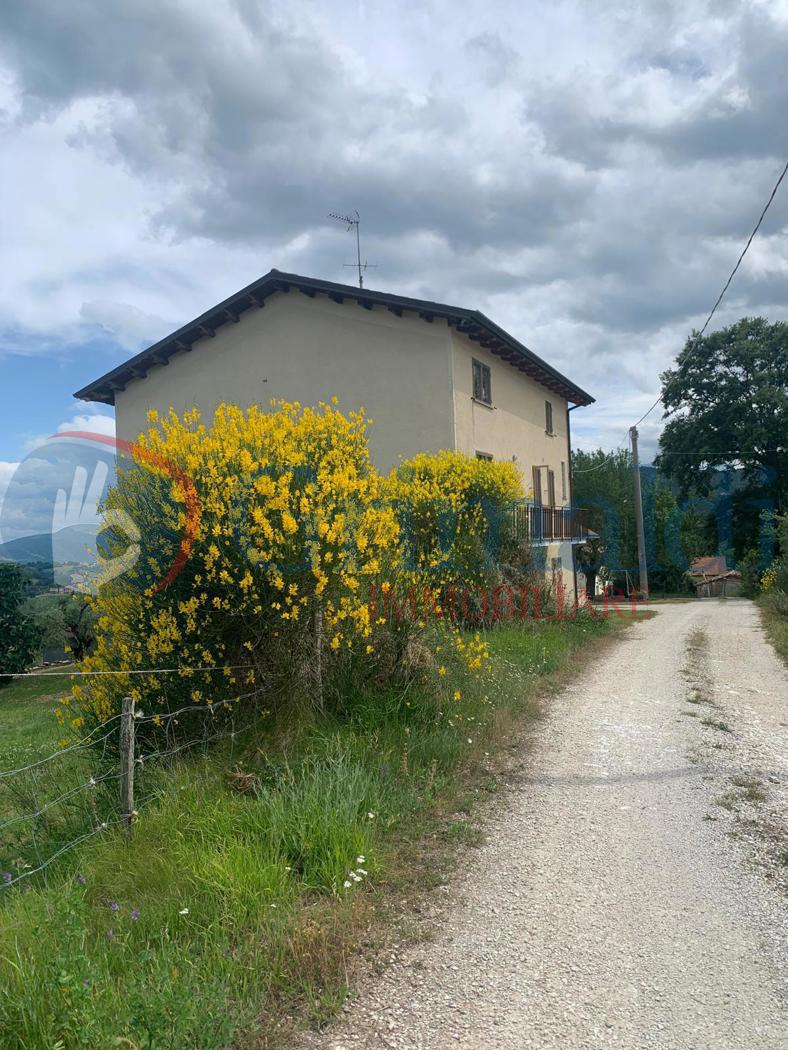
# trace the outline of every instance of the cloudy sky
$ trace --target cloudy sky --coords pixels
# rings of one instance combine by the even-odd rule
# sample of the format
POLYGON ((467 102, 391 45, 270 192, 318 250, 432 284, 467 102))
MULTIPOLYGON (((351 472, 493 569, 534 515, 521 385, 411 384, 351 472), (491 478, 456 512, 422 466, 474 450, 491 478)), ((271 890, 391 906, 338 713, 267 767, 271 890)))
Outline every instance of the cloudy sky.
MULTIPOLYGON (((614 447, 659 392, 659 373, 709 311, 788 155, 788 0, 463 0, 366 0, 357 3, 247 0, 5 0, 0 34, 0 198, 4 204, 0 245, 0 485, 40 436, 71 426, 111 430, 111 412, 73 401, 72 391, 272 267, 348 281, 351 237, 325 217, 331 210, 359 209, 372 287, 479 308, 598 397, 598 404, 575 414, 577 445, 614 447)), ((779 196, 720 314, 720 325, 749 313, 788 318, 788 190, 779 196)), ((659 412, 644 427, 645 451, 654 450, 659 412)))

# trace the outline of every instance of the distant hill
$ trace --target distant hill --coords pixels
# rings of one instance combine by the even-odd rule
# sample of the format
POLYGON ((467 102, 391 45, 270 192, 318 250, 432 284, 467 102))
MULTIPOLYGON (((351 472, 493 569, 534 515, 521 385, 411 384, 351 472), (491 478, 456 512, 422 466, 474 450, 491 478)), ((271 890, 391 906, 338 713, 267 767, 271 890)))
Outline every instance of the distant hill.
POLYGON ((61 530, 55 535, 53 556, 53 538, 51 534, 40 534, 16 538, 0 544, 0 561, 12 561, 22 564, 51 563, 55 560, 60 563, 74 563, 82 565, 91 565, 96 563, 96 527, 88 525, 74 525, 61 530))

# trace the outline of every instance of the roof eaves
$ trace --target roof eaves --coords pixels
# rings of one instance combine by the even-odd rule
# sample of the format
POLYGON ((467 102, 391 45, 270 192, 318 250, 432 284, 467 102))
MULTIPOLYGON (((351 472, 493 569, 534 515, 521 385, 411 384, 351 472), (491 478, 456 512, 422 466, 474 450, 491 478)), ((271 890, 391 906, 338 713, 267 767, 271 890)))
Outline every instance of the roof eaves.
POLYGON ((171 357, 180 352, 190 352, 196 340, 214 337, 218 328, 227 323, 236 323, 247 309, 264 306, 266 298, 278 292, 288 293, 293 286, 312 298, 320 292, 338 303, 350 298, 368 309, 380 304, 399 317, 406 311, 416 312, 426 323, 441 318, 476 342, 544 385, 577 404, 585 405, 593 403, 594 399, 479 311, 331 282, 272 269, 265 275, 75 393, 78 399, 114 404, 115 394, 134 378, 144 378, 152 368, 167 365, 171 357))

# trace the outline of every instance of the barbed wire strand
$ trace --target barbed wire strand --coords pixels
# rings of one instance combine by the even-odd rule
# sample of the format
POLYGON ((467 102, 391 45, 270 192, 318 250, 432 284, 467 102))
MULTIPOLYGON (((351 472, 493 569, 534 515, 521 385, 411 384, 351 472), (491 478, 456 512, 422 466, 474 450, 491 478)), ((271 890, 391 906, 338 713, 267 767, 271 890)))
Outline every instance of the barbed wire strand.
POLYGON ((35 769, 63 756, 78 750, 85 750, 107 739, 114 734, 114 730, 110 730, 103 736, 92 739, 93 733, 120 718, 122 715, 116 715, 102 724, 80 741, 33 763, 15 769, 0 771, 0 780, 35 769))
POLYGON ((254 669, 254 665, 234 665, 210 667, 186 667, 139 669, 106 670, 98 671, 51 671, 13 672, 0 672, 0 677, 23 678, 40 677, 104 676, 162 674, 194 672, 218 672, 254 669))
MULTIPOLYGON (((75 751, 91 748, 112 736, 115 730, 110 730, 102 736, 93 738, 95 733, 121 718, 121 714, 116 714, 101 724, 80 740, 69 746, 27 765, 12 769, 0 771, 0 780, 27 772, 75 751)), ((227 708, 252 696, 259 695, 259 689, 238 695, 238 697, 206 704, 194 704, 173 711, 145 715, 141 712, 135 715, 135 720, 140 724, 153 723, 157 726, 188 713, 209 711, 213 714, 216 709, 227 708)))
MULTIPOLYGON (((31 839, 37 862, 36 866, 1 884, 0 888, 9 888, 23 879, 42 873, 46 881, 49 866, 67 852, 105 830, 124 822, 124 818, 102 821, 89 831, 65 844, 47 859, 42 859, 39 842, 35 832, 35 820, 53 807, 85 791, 93 792, 100 784, 120 778, 121 773, 111 773, 98 778, 91 778, 80 786, 37 808, 35 813, 21 815, 0 825, 0 830, 27 819, 32 820, 31 839)), ((144 768, 150 761, 170 758, 196 746, 208 744, 221 739, 234 739, 255 727, 256 722, 249 722, 242 727, 205 735, 200 739, 188 740, 178 746, 142 755, 136 760, 144 768)), ((162 716, 152 715, 142 719, 147 722, 154 721, 157 717, 170 718, 169 726, 176 716, 194 712, 215 714, 215 708, 225 708, 237 701, 256 694, 251 692, 232 700, 205 705, 186 707, 162 716)), ((154 792, 134 802, 136 812, 153 800, 161 797, 161 792, 154 792)), ((34 781, 37 787, 36 773, 37 765, 22 767, 23 771, 32 770, 34 781)), ((109 733, 93 742, 99 743, 111 734, 109 733)))
POLYGON ((123 823, 125 818, 121 817, 113 820, 103 821, 89 832, 65 844, 45 861, 41 862, 37 867, 25 871, 11 880, 0 884, 0 888, 9 888, 23 879, 28 878, 41 872, 45 872, 51 864, 64 854, 76 846, 109 828, 123 823))
POLYGON ((84 790, 93 790, 106 781, 118 779, 123 775, 119 772, 101 776, 97 778, 92 777, 86 782, 50 801, 43 805, 33 812, 16 816, 0 824, 0 831, 26 820, 35 820, 57 805, 74 797, 84 790))

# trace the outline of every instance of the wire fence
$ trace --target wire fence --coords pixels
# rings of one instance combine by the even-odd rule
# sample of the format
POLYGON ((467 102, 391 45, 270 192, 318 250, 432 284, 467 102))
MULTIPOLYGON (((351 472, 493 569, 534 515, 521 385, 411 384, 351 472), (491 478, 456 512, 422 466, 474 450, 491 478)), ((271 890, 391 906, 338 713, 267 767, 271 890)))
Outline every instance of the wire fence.
POLYGON ((0 769, 0 891, 37 877, 46 879, 50 866, 78 846, 119 827, 130 833, 141 809, 167 791, 174 762, 196 751, 206 754, 221 741, 229 741, 229 763, 233 763, 236 741, 253 729, 254 718, 238 725, 237 704, 261 697, 258 690, 225 700, 147 714, 126 697, 122 710, 81 738, 44 757, 13 768, 0 769))

